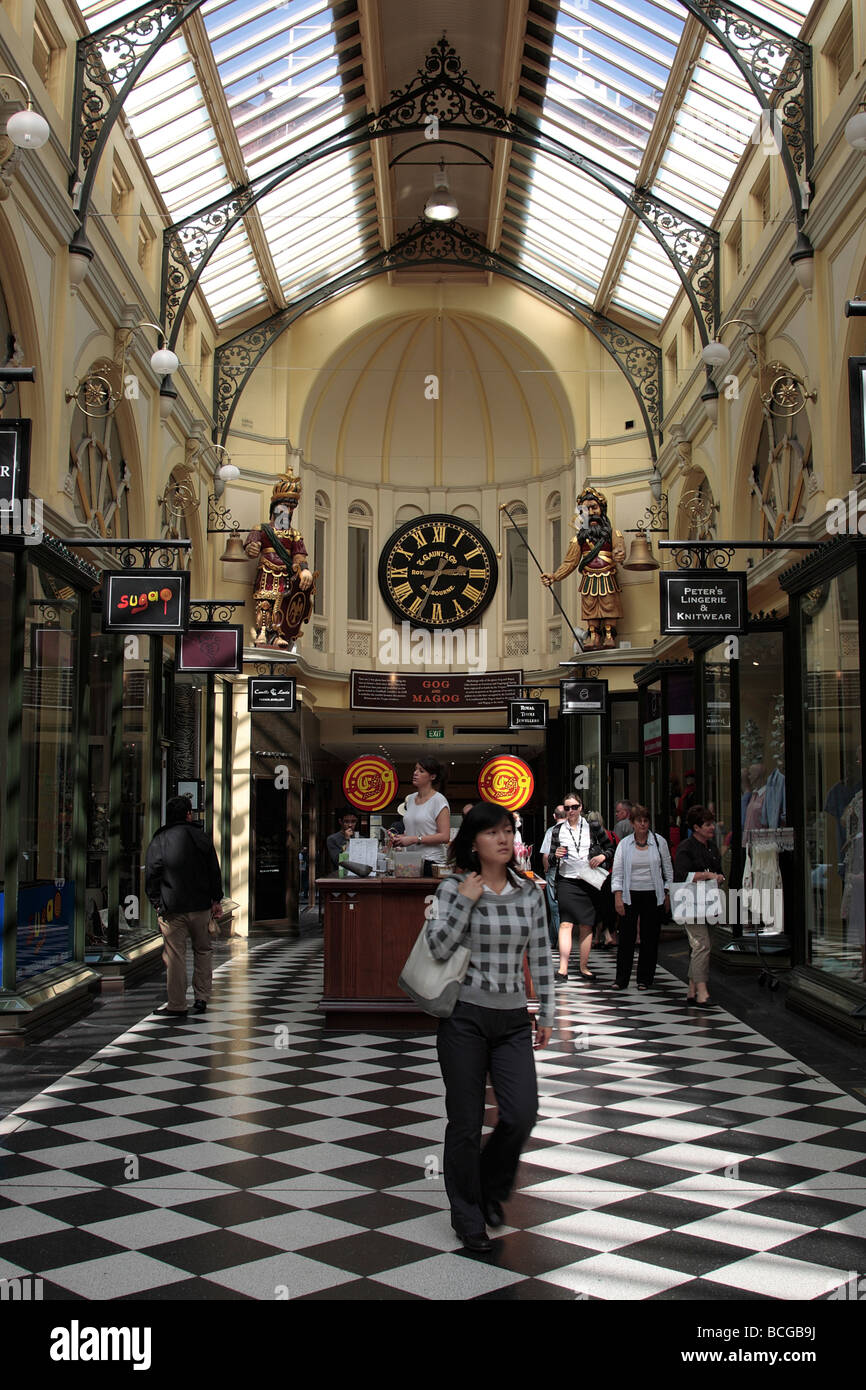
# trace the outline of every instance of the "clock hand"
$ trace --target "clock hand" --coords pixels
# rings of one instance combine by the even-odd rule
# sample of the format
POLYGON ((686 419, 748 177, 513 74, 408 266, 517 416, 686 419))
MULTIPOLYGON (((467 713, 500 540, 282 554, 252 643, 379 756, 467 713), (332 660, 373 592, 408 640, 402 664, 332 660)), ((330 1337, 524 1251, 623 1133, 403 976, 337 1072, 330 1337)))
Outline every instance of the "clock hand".
POLYGON ((444 556, 439 562, 436 570, 426 591, 420 608, 416 616, 420 616, 423 613, 432 591, 443 569, 446 562, 444 556))
POLYGON ((415 571, 419 576, 426 578, 431 576, 438 577, 445 577, 464 576, 469 572, 465 566, 452 569, 442 569, 441 571, 423 570, 415 571))

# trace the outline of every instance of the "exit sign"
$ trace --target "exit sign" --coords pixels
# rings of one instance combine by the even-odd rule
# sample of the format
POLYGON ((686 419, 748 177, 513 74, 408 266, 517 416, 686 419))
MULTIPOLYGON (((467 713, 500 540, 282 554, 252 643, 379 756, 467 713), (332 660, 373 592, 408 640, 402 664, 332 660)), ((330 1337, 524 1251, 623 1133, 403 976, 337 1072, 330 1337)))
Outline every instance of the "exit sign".
POLYGON ((426 728, 426 734, 427 738, 434 739, 444 739, 444 728, 436 727, 432 728, 426 728))

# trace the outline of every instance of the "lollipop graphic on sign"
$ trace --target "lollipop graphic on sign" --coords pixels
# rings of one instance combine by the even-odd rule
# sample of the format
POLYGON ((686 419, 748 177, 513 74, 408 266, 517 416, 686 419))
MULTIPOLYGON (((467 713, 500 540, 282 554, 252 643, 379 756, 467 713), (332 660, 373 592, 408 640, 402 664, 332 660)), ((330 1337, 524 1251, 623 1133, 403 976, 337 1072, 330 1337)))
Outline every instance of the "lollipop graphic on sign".
POLYGON ((375 813, 385 808, 393 799, 397 792, 398 780, 396 770, 390 762, 378 755, 366 755, 353 760, 347 767, 343 777, 343 792, 347 801, 357 809, 375 813))
POLYGON ((534 779, 529 765, 513 755, 501 755, 490 760, 483 766, 478 779, 479 796, 484 800, 496 803, 511 811, 518 810, 528 803, 534 792, 534 779))

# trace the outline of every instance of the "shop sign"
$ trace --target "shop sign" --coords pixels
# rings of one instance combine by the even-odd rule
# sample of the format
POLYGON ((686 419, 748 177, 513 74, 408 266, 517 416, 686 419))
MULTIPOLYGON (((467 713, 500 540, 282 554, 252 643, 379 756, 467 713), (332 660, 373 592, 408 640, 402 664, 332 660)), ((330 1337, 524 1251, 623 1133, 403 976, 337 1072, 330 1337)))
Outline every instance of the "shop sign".
MULTIPOLYGON (((18 922, 16 964, 16 979, 20 981, 37 975, 53 967, 64 964, 72 959, 72 935, 75 901, 75 886, 72 880, 22 885, 18 892, 18 922)), ((4 920, 5 894, 0 893, 0 922, 4 920)), ((4 933, 0 932, 0 969, 2 969, 2 945, 4 933)))
POLYGON ((241 673, 243 659, 243 627, 238 625, 210 625, 192 625, 179 639, 177 668, 179 672, 241 673))
POLYGON ((534 779, 531 769, 524 761, 512 755, 501 755, 488 761, 483 767, 478 778, 478 792, 483 800, 497 804, 512 812, 520 809, 530 801, 534 791, 534 779))
POLYGON ((605 713, 607 707, 608 681, 561 680, 560 685, 560 715, 584 715, 605 713))
POLYGON ((486 710, 507 708, 510 701, 518 697, 524 684, 522 671, 507 671, 477 675, 424 676, 406 673, 386 673, 352 670, 350 674, 351 710, 404 710, 415 711, 427 709, 486 710))
POLYGON ((521 700, 509 702, 508 711, 508 726, 510 730, 529 729, 546 729, 548 721, 549 704, 547 700, 538 699, 536 700, 521 700))
POLYGON ((378 755, 364 755, 350 762, 344 774, 342 785, 345 799, 358 810, 378 813, 391 803, 397 794, 398 780, 396 769, 388 760, 378 755))
POLYGON ((731 724, 730 701, 708 701, 706 709, 706 727, 708 732, 713 733, 730 732, 731 724))
POLYGON ((661 753, 662 739, 662 722, 660 717, 646 722, 643 727, 644 756, 653 756, 661 753))
POLYGON ((103 587, 103 632, 128 632, 160 634, 186 631, 189 625, 190 577, 187 572, 179 573, 162 570, 112 572, 105 575, 103 587))
POLYGON ((296 678, 249 677, 248 682, 248 712, 279 712, 290 713, 296 710, 296 678))
POLYGON ((27 497, 29 488, 31 421, 27 419, 0 420, 0 505, 12 506, 27 497))
POLYGON ((746 573, 728 571, 722 574, 700 571, 660 572, 660 631, 664 634, 693 633, 736 633, 745 631, 747 622, 746 573))
POLYGON ((866 473, 866 357, 852 357, 848 359, 852 469, 853 473, 866 473))

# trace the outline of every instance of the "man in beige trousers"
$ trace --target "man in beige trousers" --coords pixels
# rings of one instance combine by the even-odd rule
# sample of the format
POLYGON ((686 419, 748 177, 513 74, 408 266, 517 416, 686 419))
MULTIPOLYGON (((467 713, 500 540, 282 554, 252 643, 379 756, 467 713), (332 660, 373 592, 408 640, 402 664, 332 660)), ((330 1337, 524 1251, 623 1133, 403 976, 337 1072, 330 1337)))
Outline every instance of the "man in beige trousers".
POLYGON ((194 956, 193 988, 196 1013, 205 1013, 212 991, 212 945, 209 927, 212 915, 224 895, 220 865, 212 840, 193 822, 190 798, 177 796, 168 800, 166 807, 166 823, 155 834, 146 854, 146 893, 157 912, 163 939, 167 981, 167 1003, 156 1013, 169 1017, 185 1017, 187 1013, 186 949, 187 937, 192 941, 194 956))

